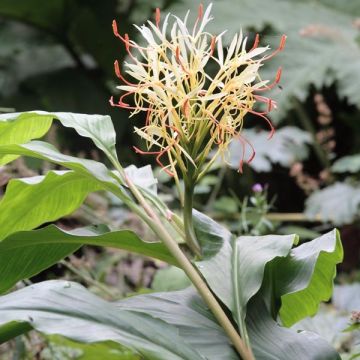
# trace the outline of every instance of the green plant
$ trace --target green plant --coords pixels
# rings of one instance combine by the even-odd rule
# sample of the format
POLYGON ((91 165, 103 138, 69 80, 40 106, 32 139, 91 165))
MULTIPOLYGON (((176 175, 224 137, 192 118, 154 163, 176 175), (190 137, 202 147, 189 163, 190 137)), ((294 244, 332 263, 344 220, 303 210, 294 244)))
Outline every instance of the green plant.
MULTIPOLYGON (((155 146, 158 163, 176 179, 183 205, 183 218, 171 211, 157 195, 154 178, 150 168, 123 167, 118 160, 115 148, 116 136, 110 116, 64 113, 29 112, 0 115, 0 165, 5 165, 22 155, 50 162, 68 170, 51 170, 46 175, 11 180, 0 204, 0 292, 7 293, 19 280, 26 279, 56 263, 85 244, 115 247, 156 258, 181 268, 194 286, 185 290, 133 296, 116 302, 104 301, 77 283, 59 280, 47 281, 5 294, 0 299, 0 338, 2 342, 33 329, 48 335, 57 334, 78 342, 90 343, 110 341, 120 344, 134 353, 134 359, 238 359, 339 359, 339 355, 323 339, 312 333, 294 331, 288 328, 305 317, 316 313, 320 302, 330 299, 337 264, 342 260, 342 246, 336 229, 308 243, 300 244, 297 235, 236 236, 207 216, 193 209, 192 202, 194 189, 218 155, 223 155, 234 137, 240 137, 244 116, 250 112, 266 119, 265 112, 253 110, 256 102, 265 103, 270 111, 274 106, 273 100, 257 95, 257 91, 272 88, 266 81, 255 82, 261 62, 273 56, 256 58, 268 48, 259 48, 256 40, 252 49, 247 53, 242 36, 236 35, 227 53, 223 54, 220 37, 211 37, 202 29, 210 19, 210 6, 203 15, 201 6, 193 35, 189 35, 182 20, 176 20, 171 40, 166 39, 165 32, 159 33, 159 12, 154 23, 149 25, 162 42, 158 45, 145 27, 139 29, 149 43, 145 53, 142 47, 119 34, 114 23, 114 33, 124 41, 127 49, 135 48, 146 61, 144 74, 143 64, 129 51, 137 66, 128 65, 128 73, 140 82, 136 86, 123 78, 119 65, 115 64, 116 75, 127 83, 119 88, 135 95, 135 106, 124 103, 124 95, 116 105, 134 109, 135 113, 145 109, 149 114, 145 128, 135 130, 147 141, 149 148, 155 146), (102 224, 68 231, 52 225, 41 226, 67 215, 78 209, 90 192, 105 191, 117 197, 153 231, 159 242, 147 243, 130 230, 113 230, 102 224), (105 155, 110 166, 93 160, 83 159, 63 154, 49 143, 37 140, 46 134, 54 120, 73 129, 82 137, 90 138, 105 155), (217 60, 220 70, 209 85, 205 70, 206 61, 213 60, 216 42, 218 46, 217 60), (185 192, 181 191, 180 178, 185 182, 185 192), (215 152, 208 163, 208 156, 214 148, 215 152), (175 90, 169 80, 176 82, 175 90)), ((282 50, 285 40, 283 36, 279 49, 275 53, 282 50)))

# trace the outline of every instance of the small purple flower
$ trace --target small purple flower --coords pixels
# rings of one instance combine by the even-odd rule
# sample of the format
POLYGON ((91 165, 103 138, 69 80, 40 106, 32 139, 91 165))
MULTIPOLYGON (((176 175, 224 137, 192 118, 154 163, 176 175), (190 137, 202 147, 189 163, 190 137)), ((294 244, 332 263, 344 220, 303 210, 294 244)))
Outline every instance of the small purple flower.
POLYGON ((252 191, 256 193, 259 193, 263 191, 263 186, 261 184, 257 183, 252 186, 252 191))

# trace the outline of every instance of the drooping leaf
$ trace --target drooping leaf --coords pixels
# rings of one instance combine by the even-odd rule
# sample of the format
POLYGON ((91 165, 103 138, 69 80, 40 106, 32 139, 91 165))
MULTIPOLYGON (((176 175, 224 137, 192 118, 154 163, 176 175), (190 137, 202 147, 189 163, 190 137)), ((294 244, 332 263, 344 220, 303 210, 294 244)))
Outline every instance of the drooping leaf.
POLYGON ((62 154, 53 146, 45 142, 39 141, 32 141, 28 143, 20 145, 4 145, 0 144, 0 154, 14 154, 33 157, 49 161, 75 171, 92 180, 99 182, 104 190, 108 190, 117 193, 121 190, 119 184, 115 179, 115 174, 113 173, 102 164, 93 160, 84 159, 62 154))
MULTIPOLYGON (((284 167, 290 167, 294 162, 306 159, 309 152, 308 146, 312 141, 310 134, 298 128, 290 126, 286 126, 276 131, 276 135, 269 140, 267 131, 257 131, 250 129, 243 130, 242 134, 252 145, 256 150, 256 155, 249 165, 250 167, 259 172, 269 172, 272 168, 272 164, 279 164, 284 167)), ((229 160, 231 167, 237 170, 244 154, 242 145, 239 140, 234 139, 229 146, 230 156, 229 160)), ((250 158, 251 152, 250 147, 245 147, 245 159, 250 158)))
POLYGON ((257 360, 287 360, 291 359, 304 360, 340 360, 338 353, 321 337, 313 332, 307 331, 296 332, 295 330, 282 327, 272 318, 266 302, 261 293, 259 293, 250 301, 246 321, 253 352, 257 360))
POLYGON ((359 213, 360 199, 360 187, 346 183, 338 182, 325 188, 317 191, 310 195, 306 201, 305 206, 305 215, 310 218, 314 218, 319 215, 323 222, 329 221, 336 225, 341 225, 351 223, 359 213))
MULTIPOLYGON (((39 132, 41 129, 41 125, 44 120, 48 121, 48 127, 42 135, 47 131, 50 126, 53 118, 59 120, 63 126, 73 128, 79 135, 90 138, 94 142, 97 147, 116 160, 117 156, 115 147, 116 141, 116 134, 110 116, 104 115, 91 115, 85 114, 57 112, 51 113, 43 111, 30 111, 32 112, 20 113, 0 114, 0 127, 2 122, 15 125, 19 123, 18 128, 21 126, 20 131, 30 125, 35 129, 39 126, 39 132)), ((21 140, 15 142, 11 142, 11 139, 4 144, 22 144, 36 137, 35 136, 31 137, 28 136, 21 140)))
POLYGON ((303 244, 291 250, 289 254, 286 258, 280 258, 275 262, 272 274, 273 278, 276 297, 281 298, 281 305, 279 313, 282 322, 285 326, 289 327, 305 317, 315 315, 321 302, 329 300, 332 294, 333 286, 333 280, 336 274, 336 265, 342 261, 343 257, 343 251, 338 231, 336 229, 308 242, 303 244))
POLYGON ((224 228, 201 213, 193 212, 198 238, 204 249, 210 249, 210 252, 204 251, 204 259, 196 263, 198 268, 214 292, 231 311, 240 328, 245 329, 241 323, 245 321, 256 359, 287 359, 291 358, 308 359, 338 359, 336 352, 325 342, 315 335, 305 333, 301 335, 280 326, 275 320, 279 310, 276 306, 276 300, 283 296, 283 306, 280 310, 280 318, 287 325, 315 312, 320 302, 328 299, 331 293, 336 263, 342 260, 342 246, 335 230, 315 240, 292 249, 299 239, 294 235, 242 236, 236 239, 224 228), (263 286, 268 286, 267 294, 263 301, 263 286), (308 300, 309 305, 303 304, 298 307, 298 302, 306 303, 308 300), (286 292, 283 284, 287 284, 286 292), (320 290, 317 295, 316 286, 320 290))
POLYGON ((26 279, 55 264, 60 260, 72 253, 83 245, 91 245, 105 247, 111 247, 120 249, 159 259, 172 264, 176 264, 176 261, 162 243, 151 243, 142 241, 135 233, 129 230, 125 230, 111 231, 106 225, 92 227, 79 228, 68 232, 52 225, 37 230, 16 232, 0 241, 0 293, 7 291, 20 280, 26 279))
MULTIPOLYGON (((350 103, 356 105, 360 105, 360 74, 358 70, 360 66, 360 48, 357 42, 358 31, 353 24, 354 17, 360 12, 359 2, 349 1, 337 4, 333 1, 317 1, 271 0, 265 2, 261 0, 240 0, 235 2, 231 0, 219 0, 214 3, 214 20, 209 26, 209 30, 217 34, 227 29, 223 42, 224 46, 228 46, 233 34, 241 28, 255 29, 261 35, 266 27, 271 28, 269 36, 260 37, 261 45, 270 44, 272 49, 277 48, 281 34, 287 34, 287 41, 284 51, 268 62, 262 73, 262 79, 273 79, 279 66, 283 67, 283 75, 281 81, 282 91, 273 91, 273 96, 278 102, 278 109, 272 112, 272 119, 279 121, 292 106, 291 99, 294 97, 300 100, 305 100, 308 94, 309 85, 313 84, 318 89, 336 82, 339 95, 347 98, 350 103)), ((169 10, 181 17, 188 8, 196 17, 198 4, 190 0, 185 0, 180 3, 175 3, 169 10)), ((212 1, 207 0, 203 2, 205 6, 212 1)))
MULTIPOLYGON (((23 113, 16 117, 16 121, 10 114, 8 118, 0 114, 0 144, 4 145, 15 144, 21 144, 29 141, 33 139, 40 138, 47 133, 52 123, 52 117, 48 115, 39 117, 35 114, 31 113, 23 113)), ((11 155, 2 154, 0 157, 0 165, 3 165, 17 158, 19 156, 10 154, 11 155)))
POLYGON ((0 203, 0 241, 12 233, 23 230, 31 230, 39 226, 44 223, 56 220, 73 212, 81 205, 90 192, 101 190, 99 184, 72 171, 51 171, 45 176, 36 176, 28 178, 14 179, 9 182, 6 192, 0 203))
POLYGON ((206 246, 203 246, 204 256, 204 260, 196 262, 196 265, 207 281, 214 292, 228 307, 233 313, 237 320, 244 320, 246 315, 246 306, 248 302, 259 290, 263 282, 264 272, 266 264, 277 257, 286 257, 293 245, 297 240, 296 235, 242 236, 238 238, 233 237, 228 231, 214 221, 202 214, 195 212, 195 222, 198 238, 201 244, 207 244, 208 248, 216 243, 217 252, 212 249, 209 251, 206 246))
POLYGON ((79 342, 90 343, 104 341, 113 341, 125 346, 139 354, 145 359, 174 360, 186 359, 191 360, 203 360, 206 355, 209 360, 222 359, 233 359, 237 358, 221 328, 215 323, 196 295, 186 293, 164 294, 136 297, 116 303, 107 302, 97 297, 78 284, 65 281, 49 281, 34 285, 0 297, 0 340, 7 338, 6 327, 9 323, 21 326, 25 323, 45 334, 58 334, 79 342))
POLYGON ((350 156, 345 156, 335 161, 333 165, 332 166, 332 171, 333 171, 337 173, 345 173, 347 172, 352 173, 356 173, 360 171, 360 155, 348 155, 350 156))
POLYGON ((196 349, 205 359, 213 359, 226 360, 239 359, 231 347, 228 339, 203 301, 193 288, 189 288, 184 290, 162 293, 149 294, 131 297, 120 301, 117 304, 123 309, 135 311, 147 314, 160 319, 176 327, 179 331, 180 336, 184 338, 191 347, 196 349))

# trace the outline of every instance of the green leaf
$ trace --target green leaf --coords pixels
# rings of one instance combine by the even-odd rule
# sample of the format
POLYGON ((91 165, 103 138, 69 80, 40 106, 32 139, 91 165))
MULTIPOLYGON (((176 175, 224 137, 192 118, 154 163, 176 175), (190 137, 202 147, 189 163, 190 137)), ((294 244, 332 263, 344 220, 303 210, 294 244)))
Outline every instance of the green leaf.
POLYGON ((253 351, 257 360, 287 360, 291 359, 302 360, 340 360, 340 357, 334 349, 322 338, 313 332, 307 331, 296 332, 292 329, 281 327, 271 316, 267 304, 266 297, 264 298, 262 293, 258 293, 249 303, 249 307, 246 321, 253 351))
POLYGON ((130 309, 137 312, 147 314, 160 319, 174 326, 179 329, 179 333, 191 347, 196 349, 202 355, 204 359, 215 360, 234 360, 238 358, 230 344, 228 339, 203 301, 193 288, 189 288, 184 290, 162 293, 156 293, 137 296, 132 297, 122 300, 117 303, 122 309, 130 309))
POLYGON ((16 232, 0 241, 0 293, 4 292, 10 289, 17 281, 28 278, 53 265, 76 250, 83 245, 90 245, 116 248, 155 258, 176 265, 176 261, 162 243, 151 243, 142 241, 134 232, 127 230, 112 231, 105 225, 93 227, 86 227, 68 231, 63 230, 53 225, 51 225, 37 230, 16 232))
MULTIPOLYGON (((63 126, 67 127, 74 128, 79 135, 90 138, 96 146, 114 159, 118 158, 117 157, 115 146, 116 142, 116 134, 110 116, 104 115, 94 115, 58 112, 51 113, 43 111, 31 111, 33 112, 4 114, 0 116, 0 132, 1 130, 1 123, 8 119, 7 123, 14 124, 20 123, 17 130, 21 132, 28 126, 28 121, 32 121, 29 125, 36 129, 37 125, 39 126, 38 132, 42 129, 41 126, 44 119, 48 121, 48 128, 42 135, 48 130, 53 119, 59 120, 63 126)), ((22 144, 36 137, 32 137, 26 137, 22 140, 14 142, 10 141, 4 144, 22 144)), ((1 131, 0 133, 0 144, 1 142, 1 131)))
POLYGON ((228 231, 214 221, 202 214, 194 211, 196 231, 200 242, 204 251, 205 259, 196 263, 198 268, 209 284, 211 288, 215 293, 233 313, 238 322, 243 321, 246 315, 246 306, 248 302, 259 290, 263 282, 265 265, 277 257, 283 257, 287 256, 294 243, 299 239, 294 235, 243 236, 237 238, 233 237, 228 231), (217 252, 210 248, 211 244, 216 244, 217 252), (202 244, 208 244, 207 247, 202 244))
POLYGON ((141 360, 140 355, 136 355, 131 351, 113 342, 105 342, 89 344, 85 344, 73 341, 59 336, 54 335, 47 337, 47 346, 42 350, 40 355, 42 360, 60 360, 64 359, 89 360, 97 360, 101 359, 112 360, 141 360))
POLYGON ((45 142, 37 141, 32 141, 28 143, 20 145, 0 145, 0 154, 14 154, 33 157, 49 161, 75 171, 75 172, 83 175, 92 180, 96 180, 101 185, 104 190, 112 191, 116 194, 122 191, 117 180, 115 180, 116 175, 108 169, 101 163, 94 161, 95 160, 82 159, 75 157, 62 154, 53 146, 45 142))
POLYGON ((145 295, 135 297, 116 303, 107 302, 97 297, 78 284, 65 281, 47 281, 11 293, 0 298, 0 341, 7 338, 6 327, 9 323, 16 321, 20 324, 29 323, 34 329, 48 335, 53 334, 61 335, 75 341, 88 343, 106 341, 114 341, 134 351, 145 359, 172 360, 202 360, 206 358, 210 360, 233 360, 237 358, 225 335, 206 310, 196 294, 178 292, 171 294, 145 295))
POLYGON ((333 171, 337 173, 347 173, 345 172, 353 173, 358 173, 360 170, 360 155, 350 155, 341 158, 334 162, 332 166, 332 171, 333 171))
MULTIPOLYGON (((40 138, 47 133, 52 123, 52 116, 47 115, 45 116, 38 116, 32 113, 24 113, 16 116, 16 120, 10 113, 9 117, 0 114, 0 145, 19 144, 27 142, 33 139, 40 138)), ((0 165, 3 165, 17 158, 19 155, 10 155, 2 154, 0 157, 0 165)))
POLYGON ((318 310, 320 302, 329 300, 332 294, 333 286, 333 280, 336 274, 336 265, 342 261, 343 257, 343 251, 338 231, 335 229, 318 238, 292 249, 287 257, 278 259, 273 265, 273 278, 276 296, 281 299, 281 305, 279 313, 282 322, 285 326, 289 327, 305 317, 315 315, 318 310))
POLYGON ((335 359, 339 357, 331 347, 314 335, 298 334, 279 325, 275 322, 279 308, 276 308, 276 299, 283 299, 280 316, 285 325, 314 313, 321 301, 328 299, 331 293, 336 263, 342 260, 342 250, 340 240, 334 231, 306 244, 299 246, 292 250, 293 245, 299 241, 296 235, 241 236, 237 238, 217 223, 198 212, 194 212, 194 222, 198 238, 204 249, 204 260, 197 262, 196 265, 214 292, 231 311, 240 328, 242 335, 246 338, 246 329, 257 359, 327 359, 335 359), (264 286, 268 290, 264 296, 264 286), (255 301, 257 305, 250 305, 255 301), (329 357, 323 357, 322 353, 329 357))
POLYGON ((323 222, 330 221, 336 225, 341 225, 353 222, 359 214, 360 200, 360 190, 359 186, 355 186, 347 183, 336 182, 336 183, 325 188, 314 192, 307 198, 305 205, 305 215, 312 219, 319 216, 323 222))
POLYGON ((44 223, 53 221, 70 214, 80 207, 87 196, 90 192, 101 190, 98 182, 90 180, 72 171, 51 171, 45 176, 35 176, 30 178, 14 179, 9 182, 6 192, 0 203, 0 241, 12 233, 23 230, 31 230, 44 223))
POLYGON ((165 268, 159 269, 156 273, 153 279, 151 287, 154 291, 158 292, 169 291, 174 291, 183 289, 188 287, 192 284, 184 272, 184 271, 179 268, 174 266, 170 266, 165 268))

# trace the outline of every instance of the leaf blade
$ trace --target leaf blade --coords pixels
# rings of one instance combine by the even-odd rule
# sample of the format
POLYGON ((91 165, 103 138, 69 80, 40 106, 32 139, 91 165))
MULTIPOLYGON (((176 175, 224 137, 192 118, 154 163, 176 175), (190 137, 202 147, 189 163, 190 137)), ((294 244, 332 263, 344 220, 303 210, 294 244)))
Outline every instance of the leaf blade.
POLYGON ((0 241, 0 273, 2 274, 0 278, 0 293, 7 291, 18 281, 28 278, 55 264, 60 260, 71 254, 83 245, 89 245, 105 247, 110 247, 132 252, 164 261, 174 265, 178 264, 162 243, 150 243, 142 241, 135 233, 129 230, 123 230, 111 231, 107 226, 87 227, 67 231, 59 228, 54 225, 51 225, 37 230, 27 231, 20 231, 11 235, 0 241))

